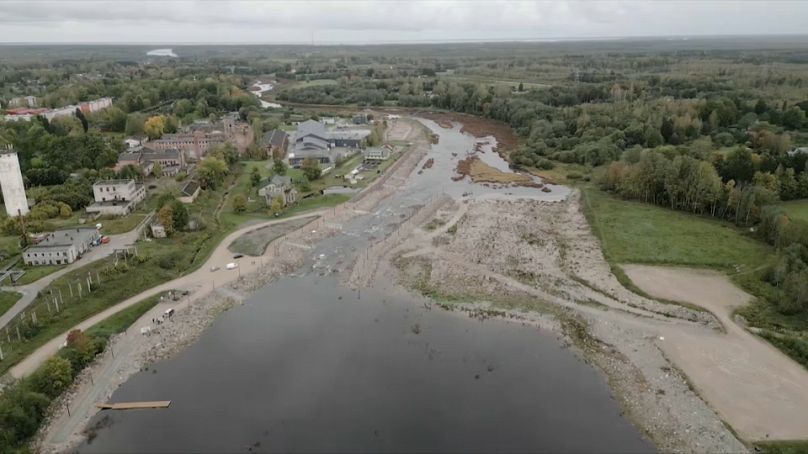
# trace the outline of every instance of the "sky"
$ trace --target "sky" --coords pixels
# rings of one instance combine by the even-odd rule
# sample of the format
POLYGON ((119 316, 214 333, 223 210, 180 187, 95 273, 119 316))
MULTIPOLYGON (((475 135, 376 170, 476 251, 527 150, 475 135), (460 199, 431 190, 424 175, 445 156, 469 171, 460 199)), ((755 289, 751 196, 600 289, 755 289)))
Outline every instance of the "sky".
POLYGON ((808 33, 808 1, 704 0, 589 0, 585 1, 403 0, 332 0, 328 1, 282 0, 223 1, 215 0, 110 0, 16 1, 0 0, 0 42, 77 43, 301 43, 311 44, 534 40, 631 37, 636 36, 759 35, 808 33))

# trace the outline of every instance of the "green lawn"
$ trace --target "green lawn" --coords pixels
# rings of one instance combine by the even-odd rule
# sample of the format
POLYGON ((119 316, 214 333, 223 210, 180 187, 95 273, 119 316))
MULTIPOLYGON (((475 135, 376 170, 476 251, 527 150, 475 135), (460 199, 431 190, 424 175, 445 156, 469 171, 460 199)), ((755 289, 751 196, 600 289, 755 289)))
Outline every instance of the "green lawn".
POLYGON ((58 266, 60 265, 42 265, 40 266, 26 266, 23 268, 25 272, 21 278, 16 283, 16 285, 24 285, 29 284, 65 267, 66 265, 58 266))
POLYGON ((137 213, 137 212, 126 216, 122 216, 109 219, 100 219, 95 223, 101 223, 102 227, 101 231, 103 234, 110 235, 120 234, 128 232, 132 230, 139 225, 147 215, 146 213, 137 213))
POLYGON ((106 337, 123 332, 143 315, 154 307, 160 302, 162 294, 149 297, 119 312, 91 327, 87 331, 88 334, 95 336, 106 337))
POLYGON ((0 315, 2 315, 16 303, 22 295, 16 292, 0 291, 0 315))
POLYGON ((808 222, 808 200, 803 199, 801 200, 797 200, 786 202, 782 205, 789 217, 796 219, 802 220, 808 222))
POLYGON ((610 262, 685 265, 717 268, 732 272, 751 270, 767 262, 774 252, 769 246, 745 235, 743 231, 728 223, 639 202, 621 200, 594 188, 585 188, 583 198, 584 209, 596 234, 601 240, 605 255, 610 262))

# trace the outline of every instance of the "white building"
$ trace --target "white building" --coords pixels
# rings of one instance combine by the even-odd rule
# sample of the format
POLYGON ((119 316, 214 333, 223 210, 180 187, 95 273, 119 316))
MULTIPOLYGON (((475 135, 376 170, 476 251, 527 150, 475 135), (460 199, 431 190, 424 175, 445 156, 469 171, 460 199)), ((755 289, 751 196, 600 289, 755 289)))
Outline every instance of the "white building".
POLYGON ((0 150, 0 188, 2 192, 7 214, 11 217, 15 217, 19 215, 26 215, 29 211, 25 190, 17 154, 9 147, 5 150, 0 150))
POLYGON ((365 161, 384 161, 388 159, 391 155, 393 150, 390 145, 386 144, 380 147, 376 147, 368 148, 364 150, 364 157, 365 161))
POLYGON ((26 249, 23 253, 23 260, 26 265, 64 265, 72 263, 87 251, 99 237, 98 231, 94 228, 79 228, 60 230, 50 233, 39 243, 26 249))
POLYGON ((146 191, 142 184, 138 184, 132 179, 122 180, 102 180, 93 184, 93 190, 95 202, 86 208, 87 213, 97 213, 103 215, 111 215, 116 216, 129 214, 135 209, 136 205, 144 199, 146 195, 146 191))

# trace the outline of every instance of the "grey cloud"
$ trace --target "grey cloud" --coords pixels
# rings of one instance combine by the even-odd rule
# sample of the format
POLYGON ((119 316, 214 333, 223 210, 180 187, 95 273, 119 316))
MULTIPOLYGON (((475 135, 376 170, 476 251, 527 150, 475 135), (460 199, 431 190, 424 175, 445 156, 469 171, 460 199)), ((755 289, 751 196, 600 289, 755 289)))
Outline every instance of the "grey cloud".
POLYGON ((404 1, 385 0, 293 1, 205 1, 196 0, 160 1, 29 1, 0 2, 0 41, 20 41, 19 36, 25 36, 25 41, 56 42, 94 41, 141 42, 145 41, 178 42, 282 42, 307 41, 313 33, 321 41, 357 42, 410 40, 493 39, 511 39, 710 34, 755 34, 804 33, 804 21, 808 16, 808 3, 793 1, 697 1, 679 0, 657 1, 619 0, 597 1, 530 1, 460 0, 404 1))

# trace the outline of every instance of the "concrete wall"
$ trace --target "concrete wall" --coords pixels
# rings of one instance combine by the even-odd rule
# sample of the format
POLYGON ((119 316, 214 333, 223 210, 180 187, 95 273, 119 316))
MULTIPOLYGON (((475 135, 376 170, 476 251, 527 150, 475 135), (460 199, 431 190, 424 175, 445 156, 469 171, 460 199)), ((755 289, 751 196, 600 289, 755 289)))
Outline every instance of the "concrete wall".
POLYGON ((26 215, 29 211, 25 191, 18 158, 15 152, 0 153, 0 188, 2 191, 7 214, 11 217, 15 217, 19 214, 26 215))

